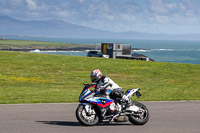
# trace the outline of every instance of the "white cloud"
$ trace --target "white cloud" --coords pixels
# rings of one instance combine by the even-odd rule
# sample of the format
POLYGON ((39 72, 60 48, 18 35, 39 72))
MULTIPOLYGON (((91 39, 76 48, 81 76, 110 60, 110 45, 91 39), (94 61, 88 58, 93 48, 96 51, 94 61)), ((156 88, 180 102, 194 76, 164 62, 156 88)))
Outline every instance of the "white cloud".
POLYGON ((133 22, 137 21, 137 17, 131 14, 119 14, 119 18, 123 20, 123 22, 128 22, 135 23, 133 22))
POLYGON ((8 16, 24 20, 37 20, 58 19, 73 23, 100 29, 116 31, 125 31, 130 29, 140 31, 165 32, 178 32, 175 27, 181 31, 184 26, 191 27, 199 27, 200 21, 200 0, 0 0, 0 15, 8 15, 8 16))
POLYGON ((150 0, 150 7, 151 11, 154 11, 152 12, 163 14, 164 13, 168 13, 168 11, 164 4, 163 5, 163 1, 161 0, 150 0))
POLYGON ((158 23, 164 24, 168 24, 169 22, 169 17, 168 16, 156 15, 155 18, 158 23))
POLYGON ((182 11, 186 10, 186 5, 182 3, 179 3, 179 7, 182 11))
POLYGON ((61 18, 66 19, 71 16, 71 12, 70 12, 66 10, 62 10, 64 11, 59 11, 51 12, 55 15, 56 15, 61 18))
POLYGON ((86 1, 84 0, 79 0, 80 3, 84 3, 86 1))
POLYGON ((1 9, 1 13, 7 15, 8 15, 12 14, 12 10, 8 9, 1 9))
POLYGON ((32 0, 26 0, 27 5, 29 10, 36 10, 37 8, 37 4, 32 0))
POLYGON ((171 10, 176 9, 177 8, 177 4, 175 3, 168 3, 170 4, 166 4, 166 7, 170 9, 171 10))
POLYGON ((193 11, 192 10, 188 10, 188 12, 187 10, 185 14, 190 17, 194 17, 195 16, 193 11))
POLYGON ((104 14, 104 17, 109 20, 115 20, 115 16, 114 15, 104 14))
POLYGON ((12 0, 10 3, 10 5, 15 6, 19 6, 24 2, 21 0, 12 0))

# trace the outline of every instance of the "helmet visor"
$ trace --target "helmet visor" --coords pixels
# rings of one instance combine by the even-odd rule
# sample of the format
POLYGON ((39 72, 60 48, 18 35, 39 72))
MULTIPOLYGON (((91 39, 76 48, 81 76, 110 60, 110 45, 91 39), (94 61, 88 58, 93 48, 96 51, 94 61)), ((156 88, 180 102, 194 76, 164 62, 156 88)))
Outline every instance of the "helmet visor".
POLYGON ((90 76, 91 81, 94 82, 95 82, 95 81, 97 78, 95 75, 94 76, 90 76))

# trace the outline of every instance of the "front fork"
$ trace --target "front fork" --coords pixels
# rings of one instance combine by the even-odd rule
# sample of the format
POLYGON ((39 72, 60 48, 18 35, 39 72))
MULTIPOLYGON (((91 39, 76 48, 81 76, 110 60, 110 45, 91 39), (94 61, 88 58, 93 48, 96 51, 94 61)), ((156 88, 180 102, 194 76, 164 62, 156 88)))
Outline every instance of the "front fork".
POLYGON ((80 104, 84 105, 85 112, 86 112, 88 116, 89 114, 89 117, 92 113, 91 105, 87 103, 82 103, 80 104))

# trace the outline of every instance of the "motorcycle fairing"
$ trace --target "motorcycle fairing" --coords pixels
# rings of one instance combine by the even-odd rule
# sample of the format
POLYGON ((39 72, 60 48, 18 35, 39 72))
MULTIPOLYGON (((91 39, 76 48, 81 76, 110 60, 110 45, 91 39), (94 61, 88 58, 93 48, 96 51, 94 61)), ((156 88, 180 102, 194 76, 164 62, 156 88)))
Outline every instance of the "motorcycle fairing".
POLYGON ((125 94, 128 95, 131 91, 133 89, 128 89, 130 90, 127 90, 125 94))
POLYGON ((80 101, 82 101, 86 99, 86 98, 92 94, 94 93, 88 91, 88 93, 81 98, 80 101))
POLYGON ((97 85, 93 85, 93 86, 88 87, 90 88, 85 87, 82 91, 82 92, 79 98, 79 102, 80 102, 84 100, 92 94, 94 93, 89 90, 89 89, 96 86, 97 85))
POLYGON ((106 89, 109 94, 113 91, 110 89, 106 89))
POLYGON ((129 98, 134 94, 138 92, 140 89, 141 88, 136 88, 138 89, 130 89, 126 91, 125 95, 129 98))
POLYGON ((86 101, 90 103, 95 104, 103 108, 107 107, 108 106, 114 102, 114 100, 110 99, 102 98, 98 97, 94 97, 94 98, 87 99, 86 101))

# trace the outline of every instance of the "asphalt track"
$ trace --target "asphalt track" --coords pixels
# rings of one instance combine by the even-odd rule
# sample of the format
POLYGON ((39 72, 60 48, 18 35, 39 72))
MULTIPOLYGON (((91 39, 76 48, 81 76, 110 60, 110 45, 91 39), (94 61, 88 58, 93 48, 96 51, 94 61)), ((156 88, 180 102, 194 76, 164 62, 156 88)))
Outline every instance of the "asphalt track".
POLYGON ((78 103, 66 104, 65 103, 59 104, 27 104, 5 105, 0 105, 0 133, 109 133, 107 132, 114 133, 168 133, 200 133, 200 101, 175 101, 171 102, 141 102, 146 105, 149 110, 150 114, 150 119, 146 125, 140 126, 133 125, 129 122, 123 123, 117 123, 103 124, 96 126, 91 127, 87 127, 80 125, 76 119, 75 115, 75 111, 78 103))

